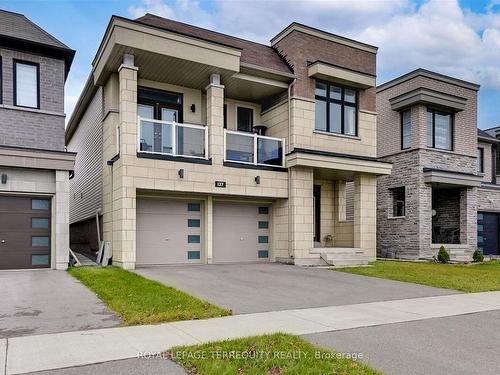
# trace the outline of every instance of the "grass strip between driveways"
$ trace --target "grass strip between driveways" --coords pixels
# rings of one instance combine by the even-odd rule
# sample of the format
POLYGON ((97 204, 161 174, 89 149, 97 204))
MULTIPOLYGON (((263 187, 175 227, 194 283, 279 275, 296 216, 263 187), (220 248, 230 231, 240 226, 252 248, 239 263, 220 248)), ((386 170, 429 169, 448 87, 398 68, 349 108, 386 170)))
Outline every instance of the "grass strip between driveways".
POLYGON ((73 267, 67 271, 90 289, 113 311, 120 315, 124 320, 124 325, 151 324, 155 323, 210 318, 231 315, 230 311, 213 305, 174 288, 166 286, 158 282, 150 280, 131 272, 115 267, 98 268, 94 267, 73 267))
POLYGON ((500 261, 493 261, 468 265, 415 262, 385 261, 376 261, 371 263, 372 267, 364 267, 344 268, 334 269, 337 271, 361 275, 414 283, 436 287, 456 290, 466 292, 475 292, 496 291, 500 291, 500 261))
POLYGON ((371 369, 359 361, 360 357, 356 360, 348 359, 354 353, 336 353, 316 347, 299 337, 291 335, 278 333, 278 334, 258 336, 240 339, 222 341, 199 345, 176 347, 167 352, 167 356, 183 366, 189 374, 206 375, 259 375, 296 374, 307 375, 336 374, 354 375, 367 374, 381 374, 371 369))

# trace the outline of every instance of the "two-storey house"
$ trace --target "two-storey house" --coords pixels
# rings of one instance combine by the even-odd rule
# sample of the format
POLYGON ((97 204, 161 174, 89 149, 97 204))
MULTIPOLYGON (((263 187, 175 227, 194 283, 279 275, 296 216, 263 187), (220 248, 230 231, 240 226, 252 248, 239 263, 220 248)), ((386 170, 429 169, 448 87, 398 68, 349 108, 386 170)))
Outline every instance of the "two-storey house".
POLYGON ((67 269, 69 257, 69 178, 74 166, 75 154, 65 152, 64 86, 75 52, 20 14, 0 10, 0 269, 47 268, 67 269))
POLYGON ((77 153, 74 178, 71 182, 71 246, 78 251, 98 249, 97 232, 111 246, 113 264, 126 268, 147 265, 276 261, 297 264, 336 264, 363 263, 376 257, 376 177, 390 173, 391 164, 377 161, 375 94, 376 47, 299 24, 293 23, 272 39, 269 46, 147 14, 135 20, 112 16, 93 63, 91 74, 67 127, 66 140, 68 149, 77 153))
POLYGON ((393 163, 392 174, 378 179, 377 214, 377 230, 378 254, 383 257, 416 259, 434 257, 441 245, 445 246, 454 260, 469 260, 477 245, 477 230, 478 190, 483 184, 483 177, 478 170, 477 93, 479 85, 422 69, 418 69, 377 87, 377 102, 378 154, 381 160, 393 163))

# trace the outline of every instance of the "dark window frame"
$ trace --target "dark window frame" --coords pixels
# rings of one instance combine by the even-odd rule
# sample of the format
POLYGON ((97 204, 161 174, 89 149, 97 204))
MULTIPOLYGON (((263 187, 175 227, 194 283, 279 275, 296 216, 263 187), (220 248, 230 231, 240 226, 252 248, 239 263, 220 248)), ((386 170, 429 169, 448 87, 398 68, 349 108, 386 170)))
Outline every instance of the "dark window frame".
POLYGON ((236 130, 238 131, 251 133, 253 131, 254 123, 254 108, 243 106, 236 105, 236 130), (250 129, 248 130, 244 130, 240 129, 239 118, 239 112, 240 110, 244 110, 249 111, 250 115, 250 129))
POLYGON ((227 129, 227 104, 224 104, 223 107, 223 128, 226 129, 227 129))
POLYGON ((163 108, 175 110, 177 111, 178 117, 177 122, 182 124, 183 120, 183 100, 184 102, 183 94, 171 91, 154 89, 147 87, 139 86, 137 93, 137 105, 148 105, 154 107, 153 113, 154 119, 161 120, 161 109, 163 108), (176 96, 180 99, 180 103, 175 103, 166 99, 168 95, 176 96), (146 98, 146 93, 148 95, 146 98))
POLYGON ((478 147, 478 173, 484 174, 484 148, 482 147, 478 147))
POLYGON ((406 217, 406 190, 405 186, 397 186, 399 187, 394 187, 389 189, 391 194, 391 197, 392 209, 390 217, 394 218, 405 217, 406 217), (402 208, 402 215, 397 215, 398 207, 397 202, 401 201, 402 200, 396 200, 396 194, 402 191, 404 198, 402 201, 403 203, 402 208))
POLYGON ((3 65, 2 56, 0 56, 0 104, 3 104, 3 65))
POLYGON ((312 239, 316 242, 321 242, 321 185, 313 185, 314 208, 314 239, 312 239))
MULTIPOLYGON (((319 95, 315 95, 315 100, 326 102, 326 131, 327 133, 344 135, 349 136, 358 137, 358 117, 359 89, 357 88, 326 81, 320 80, 315 80, 315 90, 317 82, 325 84, 327 87, 326 93, 326 97, 319 95), (340 104, 341 108, 341 132, 330 131, 330 103, 340 104), (355 109, 354 134, 345 134, 345 124, 344 107, 347 106, 355 109), (337 87, 341 89, 341 99, 334 99, 330 97, 330 90, 331 86, 337 87), (345 89, 354 90, 355 92, 355 103, 347 102, 345 100, 345 89)), ((315 131, 322 131, 324 130, 316 129, 315 127, 315 131)))
MULTIPOLYGON (((427 113, 432 113, 432 146, 426 145, 428 147, 439 150, 450 151, 454 151, 454 139, 455 117, 453 112, 449 112, 438 109, 431 107, 427 107, 427 113), (450 116, 451 128, 450 141, 451 139, 451 148, 436 147, 436 141, 435 143, 436 135, 435 129, 436 127, 436 123, 435 119, 436 113, 441 115, 450 116)), ((428 127, 427 120, 426 116, 426 126, 428 127)), ((426 127, 426 138, 428 129, 426 127)), ((427 138, 425 142, 427 143, 427 138)))
POLYGON ((36 109, 40 109, 40 93, 41 89, 40 84, 40 64, 35 62, 28 61, 17 59, 13 59, 13 105, 17 107, 26 108, 36 109), (17 104, 17 64, 30 65, 36 67, 37 91, 37 107, 27 106, 17 104))
POLYGON ((412 129, 411 112, 411 108, 403 109, 400 113, 400 121, 401 141, 401 150, 406 150, 411 149, 411 145, 412 141, 411 136, 412 129), (404 147, 404 113, 406 113, 407 112, 411 113, 410 114, 410 145, 406 147, 404 147))

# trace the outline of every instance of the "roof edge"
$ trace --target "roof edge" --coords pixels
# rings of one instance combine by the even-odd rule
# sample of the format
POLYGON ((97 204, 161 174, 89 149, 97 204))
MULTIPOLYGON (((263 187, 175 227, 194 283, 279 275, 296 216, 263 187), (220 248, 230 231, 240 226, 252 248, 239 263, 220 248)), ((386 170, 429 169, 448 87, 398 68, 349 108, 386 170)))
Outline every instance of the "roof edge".
POLYGON ((87 108, 90 101, 97 88, 93 80, 93 73, 91 72, 77 101, 74 108, 65 130, 65 144, 67 145, 71 139, 78 127, 80 121, 87 108))

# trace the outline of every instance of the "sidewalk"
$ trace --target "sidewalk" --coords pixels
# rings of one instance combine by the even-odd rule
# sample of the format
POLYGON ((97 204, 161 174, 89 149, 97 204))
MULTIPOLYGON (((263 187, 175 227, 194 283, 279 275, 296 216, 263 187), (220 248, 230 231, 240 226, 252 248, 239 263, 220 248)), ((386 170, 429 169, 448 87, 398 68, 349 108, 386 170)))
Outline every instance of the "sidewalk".
POLYGON ((300 335, 349 329, 459 315, 500 309, 500 292, 488 292, 484 293, 461 294, 387 301, 349 305, 258 313, 195 321, 185 321, 155 325, 114 328, 20 337, 0 341, 0 374, 5 370, 8 375, 82 365, 136 357, 144 352, 160 352, 177 345, 186 345, 204 342, 270 333, 281 332, 300 335), (2 355, 6 357, 6 363, 2 363, 2 355))

